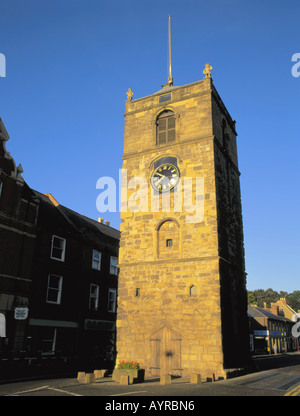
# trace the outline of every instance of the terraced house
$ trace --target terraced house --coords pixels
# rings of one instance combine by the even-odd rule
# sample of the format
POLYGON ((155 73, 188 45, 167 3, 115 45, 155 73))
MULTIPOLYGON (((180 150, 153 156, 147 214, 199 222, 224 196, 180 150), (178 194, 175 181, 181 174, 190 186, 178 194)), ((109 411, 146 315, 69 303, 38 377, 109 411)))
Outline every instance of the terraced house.
POLYGON ((9 137, 1 120, 0 129, 0 280, 0 312, 6 321, 6 336, 0 339, 1 366, 22 361, 23 366, 53 366, 55 362, 65 367, 76 366, 87 368, 99 365, 108 367, 113 365, 115 353, 115 328, 118 279, 118 265, 119 232, 101 219, 95 221, 59 204, 51 194, 45 195, 30 188, 22 177, 22 167, 15 164, 14 160, 6 150, 5 145, 9 137))

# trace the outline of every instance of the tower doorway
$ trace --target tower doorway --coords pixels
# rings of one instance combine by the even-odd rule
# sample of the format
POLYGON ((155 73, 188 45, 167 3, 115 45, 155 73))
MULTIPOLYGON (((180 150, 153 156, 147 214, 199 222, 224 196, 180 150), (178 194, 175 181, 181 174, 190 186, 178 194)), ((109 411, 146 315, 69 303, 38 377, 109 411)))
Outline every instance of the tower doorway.
POLYGON ((181 366, 181 338, 179 334, 165 327, 152 334, 150 339, 151 349, 151 374, 156 376, 167 375, 181 376, 182 371, 181 366))

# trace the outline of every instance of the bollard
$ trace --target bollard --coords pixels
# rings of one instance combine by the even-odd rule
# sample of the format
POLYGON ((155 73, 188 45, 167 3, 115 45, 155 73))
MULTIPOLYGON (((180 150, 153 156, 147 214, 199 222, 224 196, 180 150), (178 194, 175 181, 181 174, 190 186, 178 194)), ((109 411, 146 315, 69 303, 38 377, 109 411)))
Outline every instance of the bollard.
POLYGON ((102 377, 106 377, 108 373, 108 370, 107 369, 103 369, 101 370, 102 374, 102 377))
POLYGON ((102 378, 105 377, 108 371, 107 369, 102 369, 100 370, 94 370, 95 377, 98 379, 98 378, 102 378))
POLYGON ((103 376, 103 370, 94 370, 95 378, 102 378, 103 376))
POLYGON ((78 382, 84 383, 85 381, 85 372, 78 372, 77 377, 78 382))
POLYGON ((191 374, 191 378, 190 383, 193 384, 201 384, 201 375, 199 374, 191 374))
POLYGON ((171 384, 171 375, 164 375, 160 377, 160 384, 163 385, 171 384))
POLYGON ((95 382, 95 375, 92 373, 87 373, 85 376, 85 384, 87 384, 95 382))
POLYGON ((104 377, 107 370, 94 370, 94 374, 96 379, 102 378, 104 377))

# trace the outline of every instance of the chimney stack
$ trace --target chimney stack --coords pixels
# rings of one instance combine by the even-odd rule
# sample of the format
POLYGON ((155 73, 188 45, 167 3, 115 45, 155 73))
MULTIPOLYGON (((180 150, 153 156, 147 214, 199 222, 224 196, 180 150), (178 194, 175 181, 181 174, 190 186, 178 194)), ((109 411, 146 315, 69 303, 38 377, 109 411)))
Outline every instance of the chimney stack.
POLYGON ((278 316, 279 314, 279 308, 276 304, 272 303, 271 304, 271 313, 273 313, 273 314, 278 316))

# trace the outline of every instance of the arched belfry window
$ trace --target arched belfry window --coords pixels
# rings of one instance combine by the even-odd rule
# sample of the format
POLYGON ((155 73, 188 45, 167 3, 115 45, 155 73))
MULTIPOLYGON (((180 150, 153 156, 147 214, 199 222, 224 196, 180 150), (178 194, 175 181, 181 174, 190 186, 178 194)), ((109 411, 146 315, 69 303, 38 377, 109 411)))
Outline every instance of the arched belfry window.
POLYGON ((173 111, 170 110, 166 110, 159 114, 157 118, 156 123, 157 128, 156 133, 156 141, 157 145, 171 143, 175 141, 175 115, 173 111))

